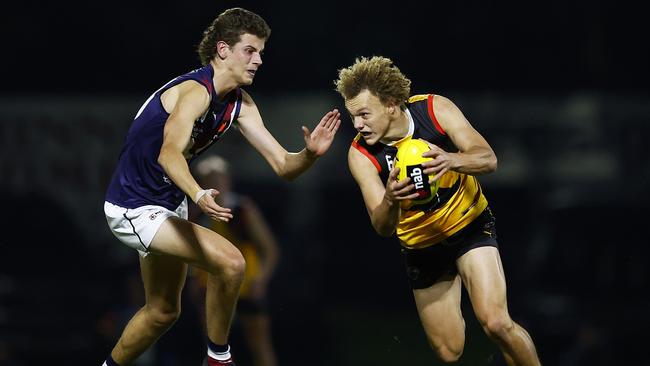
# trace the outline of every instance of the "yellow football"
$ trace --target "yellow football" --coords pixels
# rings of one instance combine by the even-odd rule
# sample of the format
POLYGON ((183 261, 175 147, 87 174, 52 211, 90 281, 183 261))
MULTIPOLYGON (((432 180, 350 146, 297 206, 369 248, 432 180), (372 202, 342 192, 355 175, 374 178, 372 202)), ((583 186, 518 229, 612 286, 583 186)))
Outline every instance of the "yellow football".
POLYGON ((419 198, 403 202, 402 207, 407 208, 413 205, 417 205, 429 203, 436 195, 439 185, 438 180, 430 184, 429 181, 431 177, 423 172, 423 168, 421 164, 426 161, 432 159, 423 157, 422 154, 430 149, 427 143, 419 139, 408 139, 397 145, 398 150, 395 159, 396 166, 400 168, 398 175, 398 180, 402 180, 407 177, 411 177, 411 184, 415 185, 414 192, 418 192, 419 198))

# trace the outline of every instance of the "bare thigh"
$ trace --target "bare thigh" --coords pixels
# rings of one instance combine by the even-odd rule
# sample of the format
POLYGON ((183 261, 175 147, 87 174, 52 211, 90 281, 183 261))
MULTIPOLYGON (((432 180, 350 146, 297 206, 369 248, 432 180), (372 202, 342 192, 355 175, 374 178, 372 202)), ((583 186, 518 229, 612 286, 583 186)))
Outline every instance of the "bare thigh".
POLYGON ((213 231, 202 226, 180 218, 174 217, 170 217, 162 224, 153 239, 150 248, 153 253, 171 256, 176 258, 181 261, 201 268, 211 273, 214 273, 215 268, 219 268, 228 263, 234 258, 240 258, 241 254, 239 250, 225 238, 213 231))
POLYGON ((505 277, 498 249, 494 247, 481 247, 472 250, 460 257, 457 261, 459 272, 467 289, 474 310, 478 319, 484 322, 496 316, 507 316, 506 285, 505 277))
POLYGON ((432 345, 439 346, 450 342, 456 346, 464 344, 464 322, 461 311, 461 278, 457 275, 452 277, 447 277, 440 280, 430 287, 425 289, 417 289, 413 291, 418 312, 424 329, 432 345))
POLYGON ((170 313, 180 311, 180 306, 181 292, 184 285, 187 271, 187 265, 178 259, 170 256, 151 254, 144 258, 140 258, 141 273, 144 284, 146 301, 147 305, 156 309, 163 313, 170 313))

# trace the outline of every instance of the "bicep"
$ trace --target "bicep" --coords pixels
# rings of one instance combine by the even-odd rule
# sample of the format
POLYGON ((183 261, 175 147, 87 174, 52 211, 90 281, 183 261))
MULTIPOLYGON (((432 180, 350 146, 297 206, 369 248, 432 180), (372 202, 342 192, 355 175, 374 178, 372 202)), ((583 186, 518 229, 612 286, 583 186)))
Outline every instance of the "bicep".
POLYGON ((370 214, 381 202, 385 193, 385 185, 383 184, 375 167, 367 157, 353 147, 350 147, 348 155, 348 162, 349 168, 362 193, 363 199, 370 214))
POLYGON ((435 103, 436 109, 436 116, 440 124, 460 152, 464 152, 476 148, 484 148, 491 149, 487 141, 471 124, 457 106, 447 98, 436 95, 435 103))
POLYGON ((205 89, 199 83, 193 82, 179 85, 179 96, 165 124, 163 139, 163 146, 173 146, 183 150, 189 141, 193 127, 194 121, 202 115, 209 106, 210 98, 205 89))

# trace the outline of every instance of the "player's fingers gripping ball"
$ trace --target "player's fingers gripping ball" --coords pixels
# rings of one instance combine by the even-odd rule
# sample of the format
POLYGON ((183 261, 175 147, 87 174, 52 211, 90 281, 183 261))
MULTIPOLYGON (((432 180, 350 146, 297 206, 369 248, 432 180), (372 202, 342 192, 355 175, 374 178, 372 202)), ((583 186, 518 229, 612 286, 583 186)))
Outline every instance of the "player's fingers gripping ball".
POLYGON ((398 175, 398 180, 402 180, 407 177, 411 177, 411 184, 415 184, 414 193, 418 193, 418 198, 403 202, 401 207, 406 209, 414 205, 426 204, 433 200, 439 187, 439 180, 429 183, 431 176, 423 173, 424 169, 421 164, 431 158, 422 157, 422 154, 430 149, 427 143, 419 139, 408 139, 398 145, 398 149, 395 161, 396 166, 400 168, 398 175))

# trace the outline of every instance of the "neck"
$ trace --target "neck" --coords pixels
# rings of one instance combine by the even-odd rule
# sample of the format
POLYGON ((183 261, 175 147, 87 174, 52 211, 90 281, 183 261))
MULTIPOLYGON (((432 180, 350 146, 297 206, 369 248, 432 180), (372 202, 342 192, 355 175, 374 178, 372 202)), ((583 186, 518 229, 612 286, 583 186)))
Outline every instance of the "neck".
POLYGON ((385 137, 385 140, 393 141, 397 141, 403 138, 408 134, 409 130, 409 119, 406 110, 398 109, 397 115, 395 119, 391 121, 389 130, 385 137))
POLYGON ((230 72, 223 63, 213 60, 211 63, 214 73, 213 79, 213 83, 216 92, 219 97, 222 97, 239 86, 232 76, 230 72))

